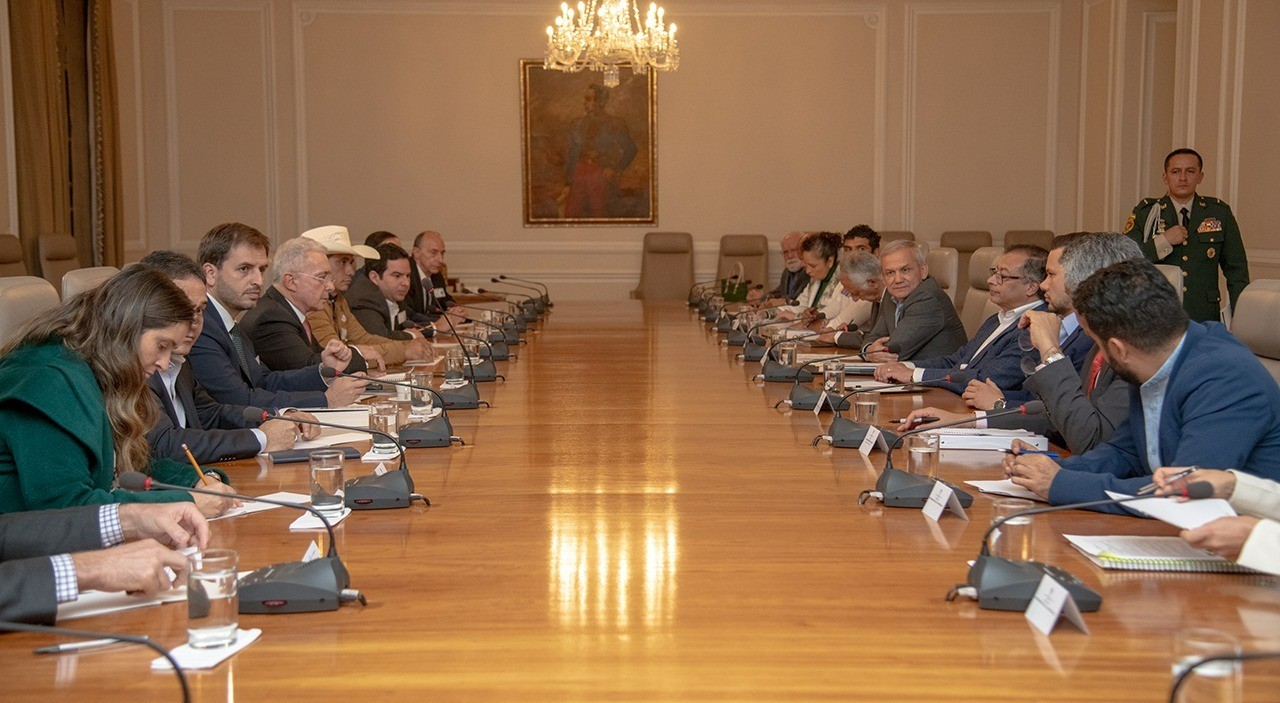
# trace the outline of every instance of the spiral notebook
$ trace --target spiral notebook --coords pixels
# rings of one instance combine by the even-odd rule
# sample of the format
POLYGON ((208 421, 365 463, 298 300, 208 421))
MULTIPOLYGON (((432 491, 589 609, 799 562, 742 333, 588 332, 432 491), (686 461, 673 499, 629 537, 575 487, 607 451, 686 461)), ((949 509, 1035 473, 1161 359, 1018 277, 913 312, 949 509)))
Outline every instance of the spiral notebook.
POLYGON ((1233 573, 1258 573, 1253 570, 1214 554, 1193 547, 1177 536, 1088 536, 1064 535, 1071 545, 1081 552, 1094 563, 1106 569, 1158 571, 1233 573))

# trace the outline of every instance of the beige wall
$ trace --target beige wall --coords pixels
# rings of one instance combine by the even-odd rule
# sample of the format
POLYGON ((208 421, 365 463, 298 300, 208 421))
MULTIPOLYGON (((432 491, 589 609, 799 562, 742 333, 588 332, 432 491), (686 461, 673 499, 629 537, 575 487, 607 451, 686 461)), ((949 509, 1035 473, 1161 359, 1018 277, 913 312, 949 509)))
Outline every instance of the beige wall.
POLYGON ((160 246, 192 251, 201 233, 230 218, 250 222, 280 241, 308 227, 341 222, 360 236, 379 228, 410 235, 429 226, 447 234, 450 272, 477 286, 499 271, 544 280, 563 298, 624 297, 638 277, 640 240, 647 229, 692 231, 699 279, 713 276, 718 238, 725 233, 762 232, 773 238, 790 229, 843 229, 862 221, 882 229, 910 229, 929 242, 948 229, 1006 229, 1119 227, 1139 195, 1159 193, 1159 160, 1170 147, 1192 137, 1213 168, 1230 169, 1213 187, 1237 208, 1253 260, 1280 263, 1280 233, 1265 231, 1260 217, 1276 181, 1263 164, 1274 161, 1280 139, 1267 124, 1280 92, 1267 78, 1277 59, 1280 7, 1255 0, 992 0, 756 3, 668 0, 668 14, 681 25, 682 66, 658 80, 659 225, 653 228, 523 228, 521 223, 518 59, 539 56, 555 1, 457 3, 440 0, 117 0, 115 5, 125 166, 129 258, 160 246), (1218 94, 1190 96, 1184 85, 1194 73, 1201 89, 1226 65, 1232 109, 1214 112, 1218 94), (1243 27, 1244 42, 1222 40, 1223 27, 1243 27), (1194 114, 1194 120, 1177 120, 1178 106, 1194 114), (1200 51, 1194 66, 1187 58, 1192 43, 1200 51))
POLYGON ((6 233, 18 233, 18 216, 16 184, 16 151, 14 147, 14 120, 11 72, 8 12, 8 0, 0 0, 0 227, 6 233))

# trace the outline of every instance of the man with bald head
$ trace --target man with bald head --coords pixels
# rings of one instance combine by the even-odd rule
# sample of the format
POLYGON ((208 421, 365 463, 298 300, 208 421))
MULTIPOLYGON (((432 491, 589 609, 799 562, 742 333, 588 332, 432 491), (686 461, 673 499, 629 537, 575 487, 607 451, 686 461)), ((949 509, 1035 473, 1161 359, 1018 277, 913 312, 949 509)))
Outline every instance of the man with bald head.
MULTIPOLYGON (((403 302, 410 311, 435 319, 441 311, 457 307, 457 303, 447 291, 444 273, 446 247, 442 235, 436 231, 428 230, 420 233, 415 239, 411 252, 412 264, 410 268, 410 289, 403 302)), ((458 309, 458 313, 465 318, 465 311, 458 309)))

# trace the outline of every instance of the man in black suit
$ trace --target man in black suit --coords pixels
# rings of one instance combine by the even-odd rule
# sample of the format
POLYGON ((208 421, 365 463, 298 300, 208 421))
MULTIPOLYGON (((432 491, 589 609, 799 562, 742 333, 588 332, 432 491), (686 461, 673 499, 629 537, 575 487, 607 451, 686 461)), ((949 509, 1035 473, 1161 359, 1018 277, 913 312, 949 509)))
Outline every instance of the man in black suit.
MULTIPOLYGON (((148 254, 140 263, 158 270, 166 275, 188 295, 196 311, 191 330, 181 345, 173 350, 169 369, 151 375, 147 381, 162 410, 156 424, 146 435, 152 455, 187 461, 182 445, 186 444, 197 462, 219 462, 251 457, 261 452, 291 449, 299 435, 311 439, 319 434, 319 427, 280 420, 254 421, 248 419, 253 411, 260 413, 262 409, 219 403, 196 383, 185 357, 201 331, 208 300, 202 270, 191 258, 177 252, 161 250, 148 254)), ((311 414, 290 411, 301 419, 316 420, 311 414)))
POLYGON ((878 363, 903 360, 935 358, 951 353, 968 342, 968 337, 951 300, 929 273, 923 249, 913 241, 897 240, 882 245, 880 259, 883 278, 886 289, 877 316, 864 336, 862 351, 867 352, 867 360, 878 363))
POLYGON ((192 502, 154 504, 132 503, 13 513, 0 516, 0 607, 0 620, 49 625, 54 623, 58 604, 75 601, 82 590, 152 594, 173 586, 165 566, 180 574, 185 572, 186 557, 174 549, 197 545, 202 550, 208 543, 208 524, 192 502))
POLYGON ((785 234, 782 238, 780 244, 784 265, 779 284, 775 289, 762 295, 766 306, 785 305, 787 300, 796 300, 811 280, 804 270, 804 263, 801 257, 801 244, 807 233, 803 231, 793 231, 785 234))
POLYGON ((398 340, 418 339, 433 336, 433 329, 419 329, 409 317, 408 312, 402 302, 408 293, 411 283, 410 266, 410 254, 398 245, 388 242, 375 247, 381 258, 366 260, 363 270, 355 276, 345 296, 353 313, 365 330, 372 334, 398 340))
POLYGON ((443 274, 446 248, 442 236, 439 232, 429 230, 420 233, 415 239, 411 254, 414 262, 410 269, 410 285, 405 301, 406 307, 412 312, 427 316, 433 320, 438 316, 440 309, 450 310, 459 322, 466 316, 465 310, 461 308, 447 291, 445 278, 443 274), (424 285, 424 280, 430 284, 424 285))
POLYGON ((273 282, 256 306, 245 314, 240 324, 245 334, 253 343, 261 361, 273 369, 298 369, 324 363, 326 350, 331 349, 336 352, 345 347, 349 358, 345 365, 327 364, 347 373, 366 371, 368 366, 359 349, 335 339, 323 346, 312 332, 306 316, 321 309, 335 291, 327 251, 323 245, 303 236, 282 243, 270 268, 273 282))
MULTIPOLYGON (((215 399, 223 403, 269 408, 288 407, 343 407, 355 401, 368 382, 362 379, 338 378, 327 384, 318 365, 290 370, 272 370, 259 363, 251 340, 237 328, 236 319, 256 305, 262 293, 263 276, 268 264, 269 240, 255 228, 239 223, 227 223, 214 228, 202 238, 198 256, 209 291, 209 310, 202 331, 193 346, 189 358, 196 381, 215 399)), ((336 344, 322 352, 322 363, 333 368, 345 368, 352 355, 346 345, 336 344)))

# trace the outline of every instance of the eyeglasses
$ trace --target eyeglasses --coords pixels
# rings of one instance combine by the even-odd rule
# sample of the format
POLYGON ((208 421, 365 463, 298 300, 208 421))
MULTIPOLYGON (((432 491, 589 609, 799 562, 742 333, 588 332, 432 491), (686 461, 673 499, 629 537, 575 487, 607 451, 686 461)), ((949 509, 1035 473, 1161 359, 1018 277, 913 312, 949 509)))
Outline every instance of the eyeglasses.
POLYGON ((1022 280, 1026 277, 1020 276, 1013 276, 999 273, 995 268, 989 269, 990 277, 995 277, 999 278, 1002 284, 1011 280, 1022 280))
POLYGON ((296 275, 306 276, 321 282, 323 285, 327 286, 332 283, 332 274, 328 272, 321 275, 310 274, 310 273, 298 271, 299 272, 290 272, 296 275))

